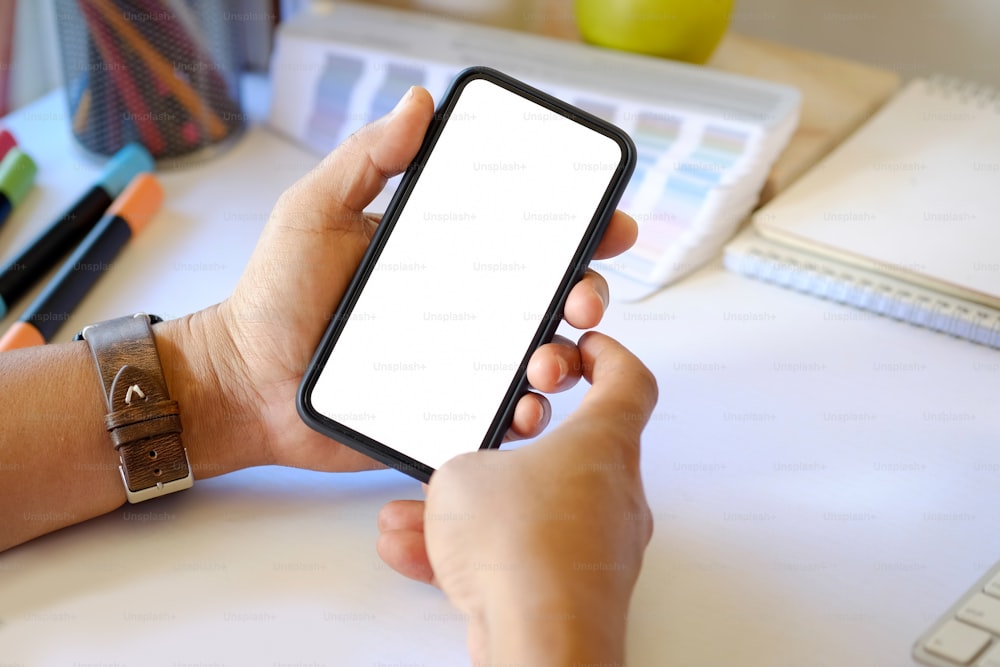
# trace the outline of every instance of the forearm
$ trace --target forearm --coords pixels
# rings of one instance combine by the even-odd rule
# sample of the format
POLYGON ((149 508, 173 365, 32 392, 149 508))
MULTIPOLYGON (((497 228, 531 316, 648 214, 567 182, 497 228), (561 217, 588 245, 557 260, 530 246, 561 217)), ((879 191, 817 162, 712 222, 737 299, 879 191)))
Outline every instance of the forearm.
POLYGON ((488 602, 485 621, 489 628, 484 660, 486 664, 535 666, 564 665, 600 665, 606 667, 624 666, 625 618, 627 603, 623 604, 607 594, 598 594, 596 590, 578 586, 572 581, 556 583, 551 580, 538 582, 531 590, 515 595, 513 586, 499 592, 488 602))
MULTIPOLYGON (((118 466, 118 458, 103 422, 107 407, 102 398, 98 377, 86 343, 77 342, 9 351, 0 355, 0 551, 48 532, 98 516, 121 506, 126 499, 118 466)), ((206 329, 204 313, 155 325, 154 332, 170 396, 179 403, 184 442, 195 478, 205 478, 260 463, 260 447, 247 435, 254 431, 246 418, 229 407, 234 404, 219 383, 209 348, 212 337, 206 329)))

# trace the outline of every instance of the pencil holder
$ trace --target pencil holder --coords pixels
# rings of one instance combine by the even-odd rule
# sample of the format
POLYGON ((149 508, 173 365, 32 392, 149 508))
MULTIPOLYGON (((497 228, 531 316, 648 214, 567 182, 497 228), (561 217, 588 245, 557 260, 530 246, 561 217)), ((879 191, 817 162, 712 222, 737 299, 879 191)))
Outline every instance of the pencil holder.
POLYGON ((55 0, 55 6, 72 133, 86 150, 101 155, 112 155, 128 142, 143 143, 161 166, 205 158, 227 146, 246 126, 240 102, 237 52, 239 21, 228 15, 229 2, 197 2, 185 0, 55 0))

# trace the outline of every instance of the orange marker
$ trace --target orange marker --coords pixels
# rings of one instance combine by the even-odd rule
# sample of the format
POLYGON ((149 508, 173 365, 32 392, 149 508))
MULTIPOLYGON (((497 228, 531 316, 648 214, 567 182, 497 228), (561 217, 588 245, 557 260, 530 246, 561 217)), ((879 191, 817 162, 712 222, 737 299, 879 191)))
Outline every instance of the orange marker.
POLYGON ((163 203, 163 189, 152 174, 144 173, 135 177, 128 186, 114 201, 105 214, 61 268, 52 280, 21 317, 0 340, 0 352, 17 348, 41 345, 50 340, 100 277, 110 267, 111 263, 130 238, 140 233, 163 203))

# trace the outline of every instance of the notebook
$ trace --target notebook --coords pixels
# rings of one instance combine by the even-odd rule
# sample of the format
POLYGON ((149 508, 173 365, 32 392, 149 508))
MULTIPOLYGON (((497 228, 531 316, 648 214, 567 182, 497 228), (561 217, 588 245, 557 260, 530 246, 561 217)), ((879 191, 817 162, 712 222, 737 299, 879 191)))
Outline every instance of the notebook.
POLYGON ((732 271, 1000 348, 1000 93, 988 87, 945 79, 917 79, 911 82, 862 127, 809 172, 752 216, 752 225, 724 249, 724 264, 732 271))
MULTIPOLYGON (((620 205, 639 222, 639 240, 631 251, 599 266, 614 284, 615 298, 639 298, 686 274, 716 255, 754 206, 771 167, 797 126, 800 98, 798 91, 783 85, 696 66, 388 8, 338 3, 313 7, 279 26, 271 69, 273 93, 268 125, 319 154, 325 154, 366 122, 387 112, 410 85, 423 85, 438 99, 458 70, 471 65, 487 65, 506 72, 627 130, 638 145, 638 166, 620 205)), ((392 183, 373 208, 387 204, 392 183)))

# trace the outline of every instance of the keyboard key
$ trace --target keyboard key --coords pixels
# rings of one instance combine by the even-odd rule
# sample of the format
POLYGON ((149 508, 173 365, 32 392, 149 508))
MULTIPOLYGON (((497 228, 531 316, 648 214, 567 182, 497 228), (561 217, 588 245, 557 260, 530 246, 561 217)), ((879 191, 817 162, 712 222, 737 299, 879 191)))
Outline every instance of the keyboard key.
POLYGON ((995 633, 1000 633, 1000 599, 994 598, 981 593, 977 593, 966 600, 957 613, 958 618, 968 623, 995 633))
POLYGON ((991 636, 987 633, 956 620, 952 619, 941 625, 935 633, 925 643, 925 650, 963 665, 967 664, 989 643, 991 636))
POLYGON ((1000 598, 1000 572, 997 575, 993 576, 983 589, 983 592, 994 597, 1000 598))
POLYGON ((976 667, 1000 667, 1000 643, 995 643, 979 660, 976 664, 976 667))

